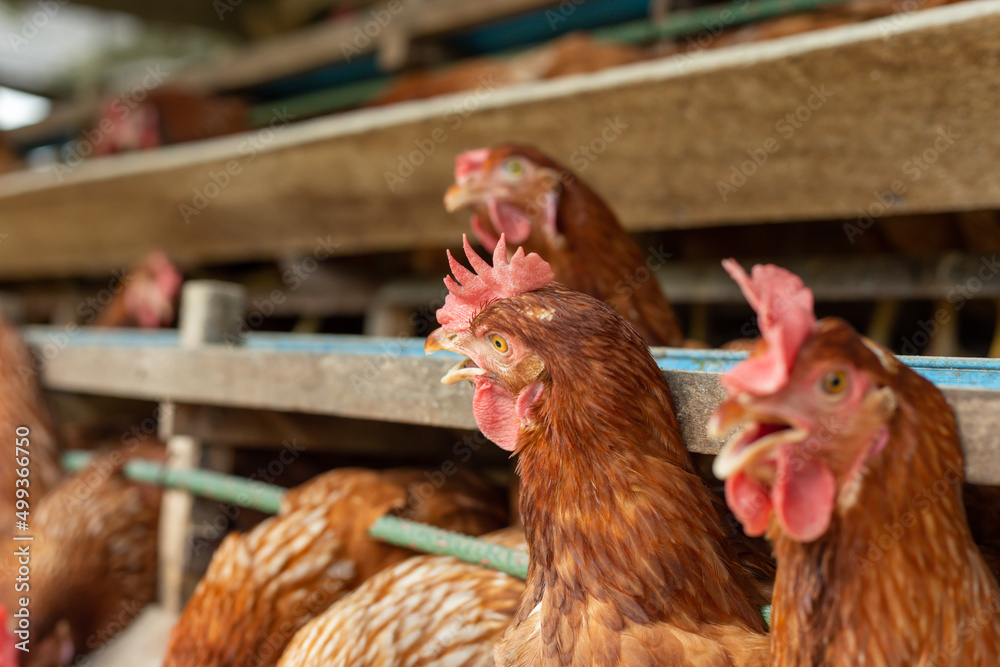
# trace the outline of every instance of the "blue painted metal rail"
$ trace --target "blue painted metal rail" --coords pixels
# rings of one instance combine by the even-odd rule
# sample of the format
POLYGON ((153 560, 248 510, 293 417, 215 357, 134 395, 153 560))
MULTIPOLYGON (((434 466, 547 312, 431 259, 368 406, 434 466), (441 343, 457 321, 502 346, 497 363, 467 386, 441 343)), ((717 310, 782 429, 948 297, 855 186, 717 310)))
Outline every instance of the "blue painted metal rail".
MULTIPOLYGON (((247 338, 243 347, 248 351, 258 351, 329 355, 388 356, 395 358, 423 358, 424 338, 379 338, 351 335, 319 335, 252 333, 247 338)), ((63 327, 28 327, 24 333, 30 344, 43 351, 47 345, 61 349, 67 347, 116 347, 120 348, 177 347, 179 338, 176 331, 147 332, 132 330, 101 330, 78 328, 68 331, 63 327)), ((939 386, 995 390, 1000 390, 1000 359, 916 356, 900 356, 902 361, 939 386)), ((724 372, 747 355, 742 352, 654 348, 651 352, 662 370, 700 371, 715 373, 724 372)))

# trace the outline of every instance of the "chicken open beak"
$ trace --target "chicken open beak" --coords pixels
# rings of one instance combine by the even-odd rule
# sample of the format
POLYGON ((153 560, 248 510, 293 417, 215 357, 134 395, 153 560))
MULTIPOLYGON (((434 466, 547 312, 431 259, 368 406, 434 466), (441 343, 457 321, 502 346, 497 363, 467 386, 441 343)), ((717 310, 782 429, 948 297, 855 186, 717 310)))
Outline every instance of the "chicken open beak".
POLYGON ((713 474, 723 481, 738 472, 773 460, 779 447, 786 444, 803 441, 809 437, 809 430, 793 425, 792 421, 781 416, 759 413, 750 407, 749 397, 740 395, 723 403, 712 416, 707 427, 710 437, 720 438, 735 430, 739 429, 720 450, 713 463, 713 474))
POLYGON ((455 212, 478 201, 481 197, 481 193, 474 189, 469 188, 467 185, 461 185, 456 183, 449 187, 445 194, 444 201, 445 209, 449 212, 455 212))
MULTIPOLYGON (((460 334, 439 327, 427 337, 424 348, 426 355, 445 350, 462 354, 456 344, 460 334)), ((465 358, 449 370, 441 380, 442 384, 449 385, 465 380, 474 381, 475 377, 486 374, 486 370, 477 366, 471 359, 465 358)))

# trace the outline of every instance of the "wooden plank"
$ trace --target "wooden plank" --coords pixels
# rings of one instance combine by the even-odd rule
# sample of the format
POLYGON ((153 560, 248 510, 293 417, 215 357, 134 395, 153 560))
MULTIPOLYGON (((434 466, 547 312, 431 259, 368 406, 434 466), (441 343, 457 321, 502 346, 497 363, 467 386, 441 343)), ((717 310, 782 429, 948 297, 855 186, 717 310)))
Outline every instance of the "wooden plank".
MULTIPOLYGON (((310 450, 362 456, 377 459, 383 457, 397 464, 431 464, 456 455, 470 442, 478 448, 478 441, 470 440, 468 434, 457 435, 414 425, 384 421, 359 420, 327 415, 282 412, 202 405, 184 405, 177 411, 174 426, 176 432, 193 436, 213 445, 281 449, 291 443, 296 447, 310 450), (410 446, 419 441, 421 446, 410 446)), ((477 449, 477 462, 503 465, 508 460, 508 455, 495 446, 477 449)))
MULTIPOLYGON (((471 408, 471 386, 443 386, 439 380, 455 362, 456 355, 417 356, 419 341, 370 341, 369 354, 337 354, 308 352, 308 340, 298 351, 254 348, 252 336, 245 351, 218 346, 184 351, 170 346, 120 348, 108 346, 70 345, 49 360, 42 376, 49 389, 252 409, 274 410, 466 429, 475 429, 471 408)), ((970 463, 970 481, 1000 485, 1000 456, 995 435, 1000 422, 1000 363, 996 360, 913 358, 926 364, 920 371, 945 385, 976 384, 981 388, 944 387, 944 394, 956 409, 970 463)), ((716 376, 742 356, 738 353, 668 350, 653 350, 660 364, 699 370, 664 370, 664 375, 673 392, 682 434, 691 451, 715 454, 720 444, 705 434, 706 419, 722 397, 716 376)), ((316 349, 325 336, 306 337, 316 349)))
MULTIPOLYGON (((813 292, 817 302, 870 301, 892 299, 946 299, 961 296, 968 299, 993 298, 1000 296, 1000 280, 992 279, 1000 262, 1000 253, 989 253, 982 255, 950 255, 940 258, 908 258, 892 256, 800 257, 775 257, 739 258, 743 265, 749 267, 756 263, 777 262, 802 278, 813 292)), ((667 263, 656 270, 657 277, 674 304, 746 304, 738 287, 716 261, 681 261, 667 263)), ((442 288, 440 279, 408 279, 388 282, 369 298, 380 299, 383 304, 401 309, 416 310, 441 300, 442 288)), ((334 295, 326 298, 318 297, 315 303, 304 300, 282 304, 282 314, 291 314, 301 307, 315 314, 335 314, 348 311, 341 303, 342 296, 334 295)))
POLYGON ((464 0, 429 0, 418 2, 395 0, 360 10, 354 15, 338 20, 304 28, 230 53, 210 63, 203 63, 177 74, 171 81, 182 85, 216 91, 245 88, 341 61, 355 59, 377 49, 382 31, 398 22, 405 22, 407 33, 414 38, 465 27, 553 4, 552 0, 505 0, 501 2, 471 3, 464 0))
MULTIPOLYGON (((908 258, 896 256, 782 257, 778 262, 800 277, 813 291, 817 301, 864 301, 894 299, 916 299, 993 298, 1000 296, 1000 280, 994 280, 1000 261, 1000 253, 987 253, 983 255, 949 255, 939 258, 908 258)), ((678 303, 746 303, 737 286, 716 261, 706 262, 671 262, 660 268, 656 274, 671 300, 678 303)), ((740 258, 740 262, 747 267, 759 262, 774 262, 775 258, 740 258)))
POLYGON ((63 175, 16 173, 0 178, 1 231, 10 234, 0 246, 0 279, 105 273, 157 245, 183 265, 273 259, 291 252, 314 252, 318 239, 331 239, 333 255, 452 245, 468 226, 467 215, 446 215, 440 200, 450 180, 456 152, 509 139, 533 143, 582 171, 633 230, 859 216, 857 211, 899 213, 1000 208, 1000 116, 989 101, 1000 97, 1000 69, 990 64, 1000 57, 1000 5, 983 0, 890 17, 885 20, 632 65, 587 75, 457 95, 361 111, 286 126, 277 108, 272 129, 146 153, 91 161, 63 175), (764 146, 779 146, 725 202, 716 185, 764 146), (923 172, 910 160, 927 152, 934 160, 923 172), (794 113, 811 117, 786 139, 794 113), (592 144, 603 151, 590 161, 579 148, 592 144), (386 182, 391 173, 404 174, 403 182, 386 182), (884 195, 896 181, 903 194, 884 195))

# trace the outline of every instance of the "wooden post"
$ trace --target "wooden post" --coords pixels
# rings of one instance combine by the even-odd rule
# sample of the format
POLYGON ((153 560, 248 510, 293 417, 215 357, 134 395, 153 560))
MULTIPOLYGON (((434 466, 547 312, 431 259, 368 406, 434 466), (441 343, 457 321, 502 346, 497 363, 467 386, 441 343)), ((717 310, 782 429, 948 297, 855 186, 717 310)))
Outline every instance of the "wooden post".
MULTIPOLYGON (((245 288, 240 285, 215 281, 188 281, 183 287, 179 319, 180 347, 190 349, 208 345, 238 345, 242 342, 239 332, 239 324, 244 313, 246 299, 245 288)), ((164 494, 161 513, 159 548, 159 588, 161 604, 169 611, 179 613, 184 602, 183 587, 191 529, 191 515, 194 499, 189 492, 168 489, 164 494)), ((172 402, 164 402, 161 406, 160 437, 167 442, 167 465, 176 468, 194 468, 200 464, 203 443, 194 438, 176 433, 174 427, 174 415, 176 407, 172 402)))

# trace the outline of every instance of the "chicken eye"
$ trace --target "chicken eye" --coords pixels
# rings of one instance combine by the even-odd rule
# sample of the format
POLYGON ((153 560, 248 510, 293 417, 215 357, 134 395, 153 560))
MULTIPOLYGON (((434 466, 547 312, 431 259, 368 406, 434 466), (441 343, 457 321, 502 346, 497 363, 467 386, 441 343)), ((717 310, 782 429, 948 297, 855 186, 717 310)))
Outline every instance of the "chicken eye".
POLYGON ((511 158, 504 161, 502 168, 505 175, 512 180, 516 180, 522 178, 525 172, 525 166, 523 162, 516 158, 511 158))
POLYGON ((841 370, 836 370, 830 372, 823 376, 820 385, 824 393, 830 396, 837 396, 843 393, 848 388, 848 377, 845 371, 841 370))
POLYGON ((490 336, 490 340, 495 349, 499 352, 503 354, 507 353, 509 347, 508 343, 505 338, 497 334, 493 334, 490 336))

